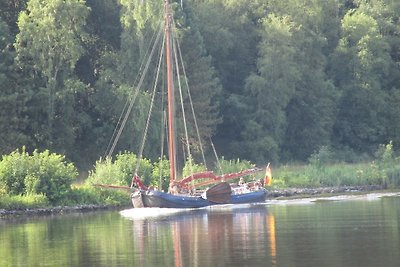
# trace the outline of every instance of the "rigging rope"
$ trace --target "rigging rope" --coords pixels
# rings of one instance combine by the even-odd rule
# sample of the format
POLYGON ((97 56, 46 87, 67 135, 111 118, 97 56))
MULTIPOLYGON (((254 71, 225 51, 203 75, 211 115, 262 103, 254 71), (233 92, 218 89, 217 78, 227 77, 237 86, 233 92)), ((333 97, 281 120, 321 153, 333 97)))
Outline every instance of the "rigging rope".
MULTIPOLYGON (((166 117, 166 113, 163 108, 162 110, 162 114, 161 127, 161 152, 159 164, 159 185, 160 191, 162 188, 162 181, 163 167, 164 149, 164 130, 168 129, 167 128, 166 117)), ((164 99, 164 94, 162 94, 162 99, 164 99)), ((163 93, 164 91, 164 86, 163 88, 163 93)), ((162 101, 163 103, 163 100, 162 101)))
POLYGON ((176 70, 178 85, 180 99, 181 109, 182 109, 182 113, 184 128, 186 142, 185 142, 188 155, 189 166, 191 175, 193 174, 193 170, 192 159, 190 148, 188 132, 186 118, 185 110, 183 102, 182 88, 180 79, 180 75, 178 62, 176 50, 176 46, 175 44, 177 38, 173 38, 175 41, 173 44, 174 57, 175 59, 176 70))
POLYGON ((214 155, 216 159, 218 168, 220 171, 221 175, 223 174, 223 170, 218 157, 216 150, 211 138, 210 137, 210 141, 214 154, 214 155))
POLYGON ((184 64, 180 47, 180 44, 178 40, 176 40, 177 46, 178 51, 182 67, 185 83, 187 90, 189 100, 192 114, 195 126, 197 136, 201 153, 203 161, 203 163, 206 169, 207 169, 207 166, 204 153, 203 147, 201 139, 198 125, 196 117, 194 108, 193 103, 190 92, 189 87, 188 81, 184 64))
POLYGON ((134 173, 137 174, 139 170, 140 165, 140 161, 141 161, 144 149, 145 142, 147 137, 147 134, 149 126, 152 113, 152 111, 154 104, 154 100, 155 98, 157 85, 160 71, 163 57, 163 53, 165 41, 165 36, 164 34, 159 61, 157 67, 156 75, 154 83, 151 101, 148 113, 148 115, 142 140, 141 145, 138 156, 137 157, 137 161, 135 171, 134 173))
MULTIPOLYGON (((118 141, 121 134, 120 128, 121 128, 125 127, 120 125, 124 117, 124 113, 126 117, 126 114, 128 105, 132 100, 134 98, 132 94, 131 97, 126 101, 118 120, 115 128, 108 144, 104 154, 103 157, 111 157, 115 148, 116 144, 118 141), (120 134, 117 134, 117 130, 118 132, 120 134)), ((145 60, 142 60, 140 65, 139 70, 133 84, 136 84, 139 78, 145 64, 145 60)), ((153 42, 156 37, 156 32, 154 32, 150 40, 150 43, 154 43, 153 42)), ((150 45, 149 47, 146 51, 144 56, 143 59, 146 59, 150 51, 150 45)), ((144 40, 145 39, 149 32, 150 31, 147 31, 144 36, 144 40)), ((160 20, 159 25, 162 24, 160 20)), ((135 100, 132 101, 135 102, 135 100)))
POLYGON ((166 112, 165 107, 165 97, 164 99, 165 93, 165 74, 163 71, 162 74, 161 101, 161 110, 162 114, 161 121, 161 128, 160 145, 161 151, 160 151, 159 172, 159 189, 162 190, 163 183, 162 179, 163 173, 163 169, 164 147, 164 143, 165 139, 164 135, 167 128, 166 112))
POLYGON ((141 76, 133 96, 131 99, 128 107, 120 127, 112 145, 112 146, 108 154, 108 157, 112 157, 111 156, 120 137, 125 126, 132 109, 144 80, 144 78, 146 75, 153 55, 155 50, 155 48, 159 41, 161 35, 162 29, 160 29, 160 30, 157 34, 157 36, 150 53, 143 72, 141 76))

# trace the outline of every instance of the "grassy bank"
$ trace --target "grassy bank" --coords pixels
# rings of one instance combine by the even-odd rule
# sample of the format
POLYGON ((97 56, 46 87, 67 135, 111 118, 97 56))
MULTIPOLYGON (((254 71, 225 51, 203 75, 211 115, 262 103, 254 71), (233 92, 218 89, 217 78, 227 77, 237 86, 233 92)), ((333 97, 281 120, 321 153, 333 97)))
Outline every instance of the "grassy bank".
POLYGON ((393 149, 392 144, 388 144, 379 148, 375 155, 374 159, 358 163, 345 163, 337 161, 329 150, 323 149, 311 156, 307 164, 299 165, 287 165, 281 166, 275 170, 273 174, 274 177, 273 188, 302 187, 306 188, 325 187, 362 186, 378 186, 388 189, 400 188, 400 158, 395 156, 393 149))
POLYGON ((64 156, 52 153, 48 151, 41 152, 35 151, 29 155, 23 148, 4 156, 0 162, 0 209, 11 210, 21 210, 65 206, 94 205, 104 206, 102 205, 111 206, 126 205, 130 202, 128 190, 107 190, 95 188, 89 183, 77 184, 77 179, 78 173, 76 167, 71 163, 66 161, 64 156))
MULTIPOLYGON (((22 150, 18 150, 6 156, 0 161, 0 209, 11 210, 18 210, 64 206, 96 205, 101 206, 125 206, 130 205, 130 190, 122 190, 93 187, 92 183, 100 183, 118 185, 129 185, 136 160, 136 156, 130 153, 118 155, 114 161, 110 159, 99 161, 87 179, 81 183, 77 183, 77 170, 71 163, 67 163, 63 156, 52 154, 47 151, 40 153, 36 151, 31 155, 22 150)), ((306 164, 290 164, 273 167, 273 173, 272 185, 267 188, 272 192, 277 192, 295 188, 348 188, 355 187, 369 189, 400 189, 400 157, 396 157, 391 143, 379 148, 372 160, 355 163, 340 162, 330 150, 324 147, 311 156, 306 164)), ((145 160, 145 180, 148 184, 163 188, 166 184, 166 177, 162 177, 159 173, 169 173, 165 170, 160 171, 161 163, 145 160)), ((221 160, 221 167, 225 173, 239 171, 253 166, 250 162, 240 160, 232 161, 221 160)), ((163 164, 166 169, 169 164, 163 164)), ((197 166, 199 170, 203 166, 197 166)))
POLYGON ((62 202, 54 203, 50 203, 47 197, 43 194, 38 194, 4 195, 0 196, 0 209, 11 210, 21 210, 67 206, 69 207, 93 205, 98 206, 126 206, 130 205, 130 196, 129 192, 125 190, 121 191, 117 190, 107 190, 94 188, 86 185, 75 185, 62 202))

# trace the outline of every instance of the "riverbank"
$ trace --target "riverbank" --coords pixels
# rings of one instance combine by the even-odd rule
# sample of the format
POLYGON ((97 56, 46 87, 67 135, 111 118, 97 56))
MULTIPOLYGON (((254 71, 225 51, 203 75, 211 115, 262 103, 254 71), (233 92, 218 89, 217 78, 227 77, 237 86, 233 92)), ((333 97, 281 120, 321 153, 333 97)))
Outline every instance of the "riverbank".
POLYGON ((0 218, 12 217, 21 216, 41 216, 56 215, 74 213, 80 213, 97 211, 106 210, 112 210, 116 209, 121 208, 120 206, 102 205, 78 205, 76 206, 60 206, 54 207, 38 208, 32 209, 10 210, 0 209, 0 218))
MULTIPOLYGON (((326 197, 338 195, 353 194, 367 194, 367 193, 383 191, 388 192, 381 186, 346 186, 342 187, 332 187, 310 188, 297 188, 275 189, 268 189, 267 200, 276 199, 290 199, 316 197, 326 197)), ((14 217, 19 216, 43 216, 63 214, 74 213, 95 212, 93 211, 112 210, 126 208, 126 207, 107 205, 78 205, 76 206, 63 206, 31 209, 11 210, 0 209, 0 218, 14 217)))
POLYGON ((366 193, 385 190, 384 186, 376 185, 370 185, 368 186, 352 186, 330 187, 308 188, 294 188, 276 189, 272 189, 268 190, 267 199, 286 198, 299 198, 317 196, 326 196, 342 194, 351 194, 366 193))

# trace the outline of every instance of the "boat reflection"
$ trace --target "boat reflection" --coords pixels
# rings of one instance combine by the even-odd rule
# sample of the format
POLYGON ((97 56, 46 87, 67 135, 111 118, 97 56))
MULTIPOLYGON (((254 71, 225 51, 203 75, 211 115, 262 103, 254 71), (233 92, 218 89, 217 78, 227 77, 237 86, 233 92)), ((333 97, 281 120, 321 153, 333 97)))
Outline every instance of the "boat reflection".
POLYGON ((277 262, 276 255, 277 257, 276 251, 277 253, 276 246, 276 237, 275 222, 275 218, 272 214, 268 214, 267 217, 267 221, 269 228, 268 233, 270 248, 271 260, 272 266, 277 266, 277 262))
POLYGON ((209 208, 192 210, 168 211, 168 214, 163 214, 156 210, 147 211, 155 215, 146 217, 123 215, 133 220, 133 225, 136 261, 143 266, 147 266, 160 264, 160 262, 155 262, 148 251, 159 251, 163 254, 163 265, 172 266, 215 266, 225 265, 234 266, 245 259, 252 265, 257 265, 268 260, 272 266, 276 266, 277 260, 277 254, 275 228, 275 219, 273 215, 268 213, 265 205, 244 205, 238 208, 227 206, 216 208, 209 208))
POLYGON ((181 243, 180 232, 179 225, 175 222, 174 224, 173 222, 172 229, 173 239, 174 255, 175 267, 180 267, 182 266, 182 262, 181 243))

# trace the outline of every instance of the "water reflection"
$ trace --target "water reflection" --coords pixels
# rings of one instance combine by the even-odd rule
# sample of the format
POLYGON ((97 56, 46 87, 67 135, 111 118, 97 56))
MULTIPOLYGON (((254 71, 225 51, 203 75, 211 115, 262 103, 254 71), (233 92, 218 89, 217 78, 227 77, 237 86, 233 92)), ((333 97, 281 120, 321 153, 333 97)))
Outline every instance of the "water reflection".
POLYGON ((171 210, 141 209, 118 212, 102 212, 10 220, 0 219, 0 266, 97 266, 202 266, 322 266, 326 267, 347 266, 400 266, 400 197, 378 199, 321 201, 284 202, 284 204, 252 205, 194 210, 171 210))
POLYGON ((276 238, 275 223, 275 219, 273 215, 267 215, 267 219, 269 227, 269 239, 271 256, 272 266, 277 266, 276 253, 276 238))
POLYGON ((181 267, 182 265, 182 255, 181 248, 180 235, 179 226, 177 223, 173 223, 172 227, 173 241, 174 249, 174 253, 175 267, 181 267))
MULTIPOLYGON (((145 265, 153 262, 149 259, 144 258, 146 248, 154 251, 161 247, 172 250, 164 254, 163 262, 169 262, 173 266, 200 266, 223 265, 237 266, 242 265, 244 258, 248 263, 258 264, 268 258, 272 265, 276 267, 276 246, 275 219, 273 215, 268 213, 266 205, 252 206, 246 205, 240 208, 233 209, 228 207, 218 208, 209 208, 198 210, 192 210, 178 213, 172 216, 159 214, 157 210, 145 211, 156 213, 157 217, 143 218, 134 214, 129 218, 129 212, 122 213, 133 221, 134 241, 139 245, 135 254, 139 256, 141 264, 145 265)), ((136 209, 131 212, 138 212, 136 209)))

